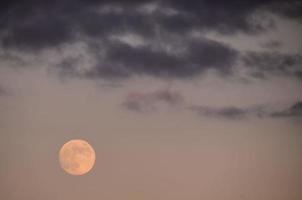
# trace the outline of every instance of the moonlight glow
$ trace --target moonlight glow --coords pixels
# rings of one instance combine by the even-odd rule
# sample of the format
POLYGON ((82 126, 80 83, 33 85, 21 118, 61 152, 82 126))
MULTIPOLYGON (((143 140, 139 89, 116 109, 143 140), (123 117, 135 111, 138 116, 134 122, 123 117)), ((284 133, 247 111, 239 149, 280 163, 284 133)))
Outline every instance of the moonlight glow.
POLYGON ((83 140, 70 140, 70 141, 64 144, 60 150, 59 154, 59 158, 60 164, 63 170, 68 173, 72 175, 82 175, 87 173, 88 172, 93 168, 95 161, 96 155, 95 157, 95 152, 91 145, 87 142, 83 140))

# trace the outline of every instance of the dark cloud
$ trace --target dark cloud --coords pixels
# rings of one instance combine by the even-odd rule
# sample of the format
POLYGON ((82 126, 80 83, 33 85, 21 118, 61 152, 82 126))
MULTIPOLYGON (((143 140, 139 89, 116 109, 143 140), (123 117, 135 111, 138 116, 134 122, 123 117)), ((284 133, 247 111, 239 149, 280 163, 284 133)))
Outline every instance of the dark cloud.
POLYGON ((277 112, 272 112, 271 115, 273 117, 302 117, 302 102, 297 102, 291 106, 287 109, 277 112))
MULTIPOLYGON (((103 14, 98 12, 98 7, 110 4, 113 6, 128 6, 140 5, 146 1, 75 1, 65 0, 61 1, 57 0, 52 1, 48 0, 42 1, 28 0, 30 1, 3 1, 0 17, 0 36, 2 45, 6 48, 11 48, 31 50, 39 50, 47 48, 54 47, 83 38, 79 38, 80 34, 84 37, 98 36, 103 37, 112 33, 122 31, 125 25, 134 26, 138 29, 142 29, 145 24, 137 14, 131 14, 131 8, 128 14, 107 13, 103 14)), ((128 26, 127 29, 131 30, 128 26)))
POLYGON ((302 77, 301 75, 302 71, 302 56, 298 55, 284 54, 276 52, 247 52, 242 58, 243 63, 248 67, 249 67, 253 76, 259 78, 264 78, 273 75, 291 76, 294 77, 301 79, 302 77))
POLYGON ((235 120, 251 118, 276 118, 301 117, 302 115, 302 103, 298 102, 289 108, 282 111, 278 111, 278 112, 269 108, 265 106, 260 106, 244 108, 236 107, 232 106, 228 107, 224 107, 216 108, 218 107, 200 106, 191 106, 190 109, 192 111, 203 117, 222 119, 235 120))
POLYGON ((196 0, 192 1, 187 1, 178 0, 174 1, 169 1, 171 5, 175 6, 175 7, 188 15, 191 19, 191 24, 193 23, 195 28, 202 29, 206 29, 215 30, 221 33, 229 34, 239 32, 237 31, 242 31, 246 33, 256 33, 264 30, 268 27, 262 25, 251 19, 251 15, 256 11, 262 8, 266 5, 270 5, 270 1, 241 1, 223 2, 215 0, 213 1, 200 1, 196 0))
MULTIPOLYGON (((3 0, 0 4, 0 45, 4 51, 19 51, 27 53, 35 53, 54 48, 61 47, 67 44, 73 44, 80 41, 101 52, 93 51, 87 52, 96 60, 96 64, 87 70, 79 72, 74 66, 78 62, 71 63, 69 58, 56 66, 61 71, 72 76, 82 76, 92 78, 113 78, 128 77, 132 75, 143 74, 159 77, 178 78, 190 78, 201 74, 209 69, 214 69, 222 74, 231 74, 239 52, 223 44, 203 38, 194 40, 188 36, 193 30, 204 31, 214 31, 224 34, 231 34, 241 32, 251 34, 258 33, 272 27, 273 23, 263 15, 258 15, 263 11, 269 11, 298 20, 302 17, 297 11, 302 5, 296 1, 266 0, 255 0, 223 2, 215 0, 196 1, 170 0, 166 1, 126 0, 89 0, 85 1, 75 0, 47 0, 9 1, 3 0), (142 46, 135 46, 112 40, 112 36, 120 36, 127 34, 134 34, 140 36, 147 43, 142 46), (177 51, 183 48, 182 52, 174 53, 167 50, 166 41, 177 51), (178 43, 182 46, 174 45, 178 43)), ((293 72, 297 77, 301 77, 301 69, 293 72)), ((277 67, 282 72, 290 73, 281 68, 277 67)))
POLYGON ((205 39, 187 42, 186 44, 185 51, 180 54, 169 53, 163 49, 153 49, 152 46, 142 46, 136 47, 120 42, 110 42, 106 47, 106 52, 104 57, 98 60, 97 65, 92 67, 91 70, 87 71, 85 75, 92 77, 127 77, 136 74, 142 74, 167 78, 190 78, 196 76, 209 69, 214 69, 225 74, 231 73, 232 69, 237 57, 237 52, 229 47, 217 42, 205 39))
POLYGON ((47 0, 39 1, 35 0, 21 1, 14 0, 10 1, 1 1, 0 8, 0 42, 6 47, 41 49, 55 46, 78 39, 79 34, 85 37, 105 37, 111 34, 123 32, 136 32, 145 36, 151 36, 159 29, 172 34, 177 33, 181 34, 193 30, 214 30, 224 33, 233 33, 239 31, 250 33, 257 32, 265 29, 268 26, 263 25, 263 15, 260 21, 254 20, 250 16, 257 11, 263 9, 272 11, 296 19, 302 17, 298 11, 302 5, 296 1, 289 1, 285 2, 280 0, 252 1, 253 0, 241 1, 223 2, 215 0, 196 1, 198 0, 186 1, 182 0, 160 1, 131 0, 126 1, 122 0, 106 0, 98 1, 94 0, 82 1, 77 0, 73 1, 69 0, 47 0), (144 5, 149 6, 153 4, 157 6, 154 12, 148 15, 146 12, 138 12, 139 8, 144 5))
POLYGON ((216 108, 204 106, 191 106, 190 109, 195 112, 204 117, 217 118, 222 118, 235 120, 233 119, 241 119, 246 117, 248 111, 244 109, 236 107, 230 107, 216 108))
POLYGON ((292 0, 294 1, 278 1, 274 2, 270 5, 269 6, 271 11, 276 13, 279 14, 280 14, 289 18, 299 20, 297 21, 302 22, 302 11, 301 13, 302 7, 302 2, 297 0, 292 0))
POLYGON ((279 41, 275 40, 270 40, 270 41, 262 43, 261 45, 263 48, 272 49, 277 49, 281 47, 282 45, 283 44, 279 41))
POLYGON ((256 106, 243 108, 234 106, 224 107, 213 107, 198 105, 190 106, 189 109, 194 112, 195 112, 201 116, 205 117, 221 119, 235 120, 247 118, 275 118, 280 117, 278 118, 298 117, 302 117, 302 102, 297 102, 288 108, 281 111, 276 111, 276 110, 263 105, 261 106, 256 106))
POLYGON ((183 103, 183 96, 179 93, 175 91, 167 90, 157 90, 152 92, 146 93, 135 92, 128 94, 128 95, 125 100, 122 104, 123 107, 131 111, 140 112, 148 112, 153 111, 157 109, 160 103, 163 103, 169 106, 174 106, 179 105, 183 103))

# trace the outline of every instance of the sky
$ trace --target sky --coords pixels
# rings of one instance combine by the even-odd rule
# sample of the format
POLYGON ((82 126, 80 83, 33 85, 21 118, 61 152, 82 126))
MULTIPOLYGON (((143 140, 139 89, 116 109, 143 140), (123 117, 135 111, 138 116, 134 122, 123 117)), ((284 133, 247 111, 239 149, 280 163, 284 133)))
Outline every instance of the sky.
POLYGON ((0 2, 0 199, 11 200, 97 200, 184 200, 298 200, 302 199, 302 26, 302 5, 301 1, 261 0, 232 1, 204 0, 110 0, 72 0, 9 0, 0 2), (58 155, 62 145, 72 139, 84 139, 92 145, 96 153, 96 164, 90 172, 81 176, 73 176, 66 173, 60 167, 58 155))

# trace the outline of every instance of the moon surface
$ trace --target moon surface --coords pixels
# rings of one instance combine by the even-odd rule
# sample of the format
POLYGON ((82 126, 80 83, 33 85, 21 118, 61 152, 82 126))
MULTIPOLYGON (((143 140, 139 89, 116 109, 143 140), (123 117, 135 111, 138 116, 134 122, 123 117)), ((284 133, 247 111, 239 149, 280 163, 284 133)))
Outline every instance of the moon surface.
POLYGON ((74 139, 76 140, 71 140, 64 144, 60 150, 59 155, 59 161, 61 166, 64 171, 72 175, 81 175, 85 174, 90 171, 93 167, 94 166, 96 157, 95 152, 93 148, 87 141, 78 139, 74 139))

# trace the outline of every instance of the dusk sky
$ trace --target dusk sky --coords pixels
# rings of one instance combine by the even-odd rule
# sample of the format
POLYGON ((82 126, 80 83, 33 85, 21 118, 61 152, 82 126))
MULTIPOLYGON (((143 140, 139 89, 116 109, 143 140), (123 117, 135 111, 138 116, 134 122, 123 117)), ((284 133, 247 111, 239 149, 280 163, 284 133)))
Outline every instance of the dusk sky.
POLYGON ((138 0, 3 0, 0 4, 0 199, 7 200, 208 200, 302 200, 302 2, 298 0, 237 0, 229 1, 207 0, 160 0, 156 1, 138 0), (59 149, 71 139, 84 139, 90 143, 96 154, 95 166, 86 174, 76 176, 68 174, 61 168, 59 161, 59 149))

